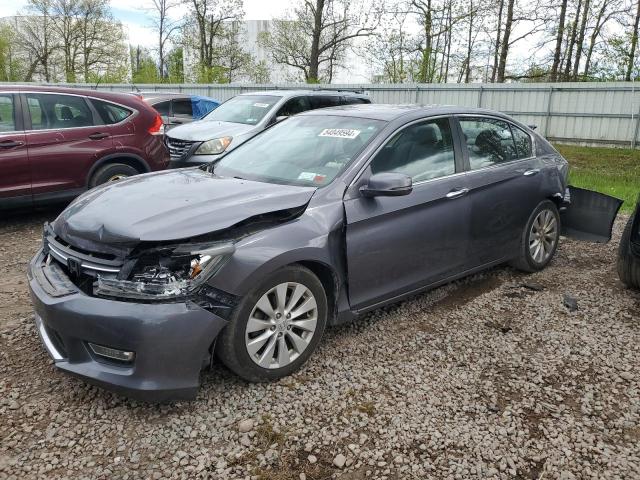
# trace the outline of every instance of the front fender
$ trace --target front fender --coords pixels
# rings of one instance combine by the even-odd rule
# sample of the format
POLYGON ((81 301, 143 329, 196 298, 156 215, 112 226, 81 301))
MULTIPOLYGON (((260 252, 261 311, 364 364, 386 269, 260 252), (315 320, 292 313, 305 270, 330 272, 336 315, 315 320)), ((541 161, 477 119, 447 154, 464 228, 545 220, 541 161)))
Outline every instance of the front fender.
POLYGON ((287 265, 303 262, 314 262, 330 269, 339 283, 343 286, 345 276, 343 222, 341 203, 338 208, 323 207, 306 211, 301 217, 283 224, 266 229, 242 239, 236 243, 236 249, 234 254, 214 277, 208 281, 210 286, 237 296, 244 296, 269 274, 287 265))

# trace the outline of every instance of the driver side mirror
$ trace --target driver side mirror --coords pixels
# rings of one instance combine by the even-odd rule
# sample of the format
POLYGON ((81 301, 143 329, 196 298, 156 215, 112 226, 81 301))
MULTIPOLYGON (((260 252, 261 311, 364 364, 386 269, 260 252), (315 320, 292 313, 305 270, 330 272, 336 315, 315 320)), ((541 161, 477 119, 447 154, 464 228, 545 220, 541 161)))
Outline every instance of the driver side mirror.
POLYGON ((412 180, 410 176, 395 172, 386 172, 372 175, 369 179, 367 184, 360 187, 360 191, 363 196, 369 198, 380 196, 403 196, 412 193, 412 180))

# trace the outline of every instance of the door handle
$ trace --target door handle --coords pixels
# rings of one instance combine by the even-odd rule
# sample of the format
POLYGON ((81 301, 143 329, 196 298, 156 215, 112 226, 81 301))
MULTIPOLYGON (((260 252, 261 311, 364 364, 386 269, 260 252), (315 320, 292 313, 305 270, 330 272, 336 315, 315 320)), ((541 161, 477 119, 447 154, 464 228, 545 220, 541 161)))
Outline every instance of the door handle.
POLYGON ((106 138, 110 136, 108 133, 97 132, 89 135, 89 138, 93 140, 98 140, 106 138))
POLYGON ((461 188, 463 189, 453 190, 446 194, 446 198, 449 199, 456 199, 461 197, 465 195, 469 192, 469 188, 461 188))
POLYGON ((531 170, 527 170, 522 174, 525 176, 533 176, 539 173, 541 171, 538 169, 529 169, 531 170))
POLYGON ((9 140, 5 140, 5 141, 0 142, 0 148, 11 148, 18 147, 24 145, 24 142, 20 141, 9 140))

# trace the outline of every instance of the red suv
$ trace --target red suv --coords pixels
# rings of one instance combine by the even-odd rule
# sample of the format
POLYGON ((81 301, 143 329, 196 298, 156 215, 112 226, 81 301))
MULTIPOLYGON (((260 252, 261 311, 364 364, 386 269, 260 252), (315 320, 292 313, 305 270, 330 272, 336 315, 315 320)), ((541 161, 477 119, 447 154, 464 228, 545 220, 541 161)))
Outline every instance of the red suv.
POLYGON ((146 172, 165 169, 170 158, 162 142, 163 123, 158 113, 137 96, 123 94, 66 88, 25 86, 1 86, 0 91, 0 208, 30 205, 37 203, 69 200, 87 189, 103 183, 146 172))

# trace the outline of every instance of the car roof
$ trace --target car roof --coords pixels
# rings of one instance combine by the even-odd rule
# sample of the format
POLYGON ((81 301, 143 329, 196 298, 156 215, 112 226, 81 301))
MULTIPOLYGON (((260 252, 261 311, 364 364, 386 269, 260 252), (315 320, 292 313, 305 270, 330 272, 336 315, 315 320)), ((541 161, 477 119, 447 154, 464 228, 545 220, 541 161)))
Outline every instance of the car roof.
POLYGON ((168 100, 178 98, 191 98, 192 95, 190 94, 175 92, 164 92, 145 91, 141 92, 130 92, 140 96, 144 99, 148 101, 153 100, 153 101, 160 100, 168 100))
POLYGON ((4 85, 0 86, 0 92, 5 92, 9 91, 14 92, 34 92, 53 93, 68 94, 84 96, 115 102, 135 108, 139 108, 140 102, 140 98, 125 92, 114 92, 92 89, 69 87, 47 86, 23 84, 21 85, 17 84, 15 85, 4 85))
POLYGON ((248 92, 239 94, 240 96, 253 95, 278 96, 281 97, 308 96, 312 95, 315 96, 342 96, 364 98, 369 98, 368 96, 354 91, 336 90, 318 90, 320 89, 312 90, 302 89, 290 90, 280 89, 282 90, 275 89, 272 90, 248 92))
POLYGON ((382 104, 356 104, 307 111, 297 115, 322 115, 343 116, 367 118, 386 121, 389 122, 405 116, 419 117, 424 116, 449 115, 471 114, 500 116, 506 118, 510 117, 500 112, 484 109, 470 107, 466 107, 443 105, 404 105, 382 104))

